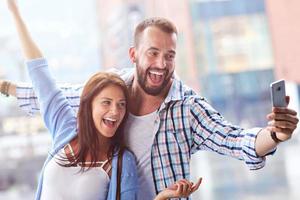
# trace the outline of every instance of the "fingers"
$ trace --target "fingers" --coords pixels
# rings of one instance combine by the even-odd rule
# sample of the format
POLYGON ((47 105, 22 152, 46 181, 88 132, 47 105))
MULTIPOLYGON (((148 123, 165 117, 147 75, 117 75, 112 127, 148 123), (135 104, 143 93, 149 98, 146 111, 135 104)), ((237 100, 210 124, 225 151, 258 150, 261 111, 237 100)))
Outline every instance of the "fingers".
POLYGON ((7 3, 9 10, 13 12, 14 13, 16 13, 18 10, 17 5, 17 1, 15 0, 7 0, 7 3))
POLYGON ((293 123, 297 124, 299 120, 298 119, 296 116, 297 115, 293 115, 279 114, 272 113, 267 115, 267 119, 269 120, 284 121, 282 120, 288 121, 292 123, 293 123))
POLYGON ((202 178, 200 178, 195 185, 191 182, 185 179, 182 179, 176 182, 177 188, 176 192, 179 198, 180 197, 187 197, 197 190, 199 187, 202 181, 202 178))
POLYGON ((184 197, 189 196, 192 186, 192 183, 186 180, 187 179, 183 179, 178 181, 181 186, 182 184, 182 190, 181 192, 184 197))
POLYGON ((280 114, 279 113, 285 114, 296 115, 297 115, 297 112, 294 110, 284 107, 273 107, 272 110, 272 112, 280 114))
POLYGON ((277 133, 283 133, 279 135, 281 135, 281 139, 286 140, 290 138, 292 133, 297 127, 299 120, 297 116, 297 112, 291 109, 278 107, 274 107, 272 110, 273 112, 267 115, 267 119, 269 120, 268 125, 268 130, 273 131, 277 133))
POLYGON ((178 184, 177 186, 175 182, 173 185, 172 183, 172 185, 168 187, 168 189, 175 190, 177 190, 178 184))
POLYGON ((268 125, 271 126, 284 129, 289 129, 293 130, 296 129, 297 125, 297 123, 294 123, 289 121, 285 121, 271 120, 273 121, 270 121, 269 120, 268 125))
POLYGON ((193 186, 192 185, 191 192, 191 193, 196 192, 194 191, 198 190, 199 187, 202 182, 202 178, 199 178, 198 182, 193 186))
POLYGON ((286 96, 285 98, 287 105, 289 104, 290 100, 290 96, 286 96))

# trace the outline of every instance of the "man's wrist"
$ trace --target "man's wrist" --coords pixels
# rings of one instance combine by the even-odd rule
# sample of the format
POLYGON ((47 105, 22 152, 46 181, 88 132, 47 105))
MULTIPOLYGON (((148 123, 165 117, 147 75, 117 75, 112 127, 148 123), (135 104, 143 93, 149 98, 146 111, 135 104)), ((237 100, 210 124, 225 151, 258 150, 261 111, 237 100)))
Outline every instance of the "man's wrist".
POLYGON ((277 136, 276 132, 272 131, 270 131, 271 137, 273 141, 277 144, 281 143, 282 142, 284 141, 282 140, 280 140, 277 136))
POLYGON ((10 82, 6 81, 2 81, 1 84, 0 89, 0 93, 5 96, 8 97, 9 95, 9 91, 11 84, 10 82))

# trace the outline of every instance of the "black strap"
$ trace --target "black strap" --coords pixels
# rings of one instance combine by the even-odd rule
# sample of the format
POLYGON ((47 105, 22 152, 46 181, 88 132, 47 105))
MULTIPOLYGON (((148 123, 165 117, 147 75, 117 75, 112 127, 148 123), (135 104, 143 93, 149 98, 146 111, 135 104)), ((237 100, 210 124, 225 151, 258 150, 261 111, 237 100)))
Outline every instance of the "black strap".
POLYGON ((118 153, 118 157, 117 170, 117 185, 116 200, 121 200, 121 180, 122 168, 122 164, 124 148, 121 148, 118 153))

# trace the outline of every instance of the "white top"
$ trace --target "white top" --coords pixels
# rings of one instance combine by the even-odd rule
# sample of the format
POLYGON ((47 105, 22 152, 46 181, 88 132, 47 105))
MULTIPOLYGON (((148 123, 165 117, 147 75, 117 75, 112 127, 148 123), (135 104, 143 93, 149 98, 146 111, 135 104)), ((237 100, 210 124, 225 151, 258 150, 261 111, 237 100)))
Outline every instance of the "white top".
POLYGON ((155 190, 152 173, 151 166, 151 149, 153 142, 155 134, 154 133, 154 125, 155 119, 157 115, 155 110, 155 112, 142 116, 136 116, 130 113, 126 122, 125 129, 125 139, 130 150, 132 150, 135 155, 137 159, 137 166, 139 182, 139 186, 138 199, 149 200, 153 200, 155 196, 155 190))
POLYGON ((93 167, 89 170, 83 173, 79 172, 81 168, 80 166, 70 167, 65 167, 61 166, 56 162, 63 163, 58 159, 66 158, 66 155, 64 149, 61 149, 58 154, 53 157, 45 168, 44 173, 43 183, 41 195, 41 200, 84 200, 93 200, 97 199, 101 200, 105 200, 108 192, 109 185, 110 179, 107 173, 103 168, 107 161, 102 161, 99 167, 93 167))

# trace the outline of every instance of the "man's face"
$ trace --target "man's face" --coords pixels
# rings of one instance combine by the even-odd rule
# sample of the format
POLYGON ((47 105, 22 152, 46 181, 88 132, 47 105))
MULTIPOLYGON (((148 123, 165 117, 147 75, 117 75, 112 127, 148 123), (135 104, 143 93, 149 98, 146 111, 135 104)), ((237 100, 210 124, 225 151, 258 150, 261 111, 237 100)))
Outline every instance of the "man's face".
POLYGON ((134 62, 136 63, 137 77, 138 82, 141 88, 148 94, 155 96, 160 95, 163 91, 163 89, 171 83, 172 79, 171 79, 174 72, 175 65, 176 43, 177 38, 175 33, 166 33, 162 31, 156 27, 147 27, 141 35, 137 47, 135 47, 135 54, 134 62))

